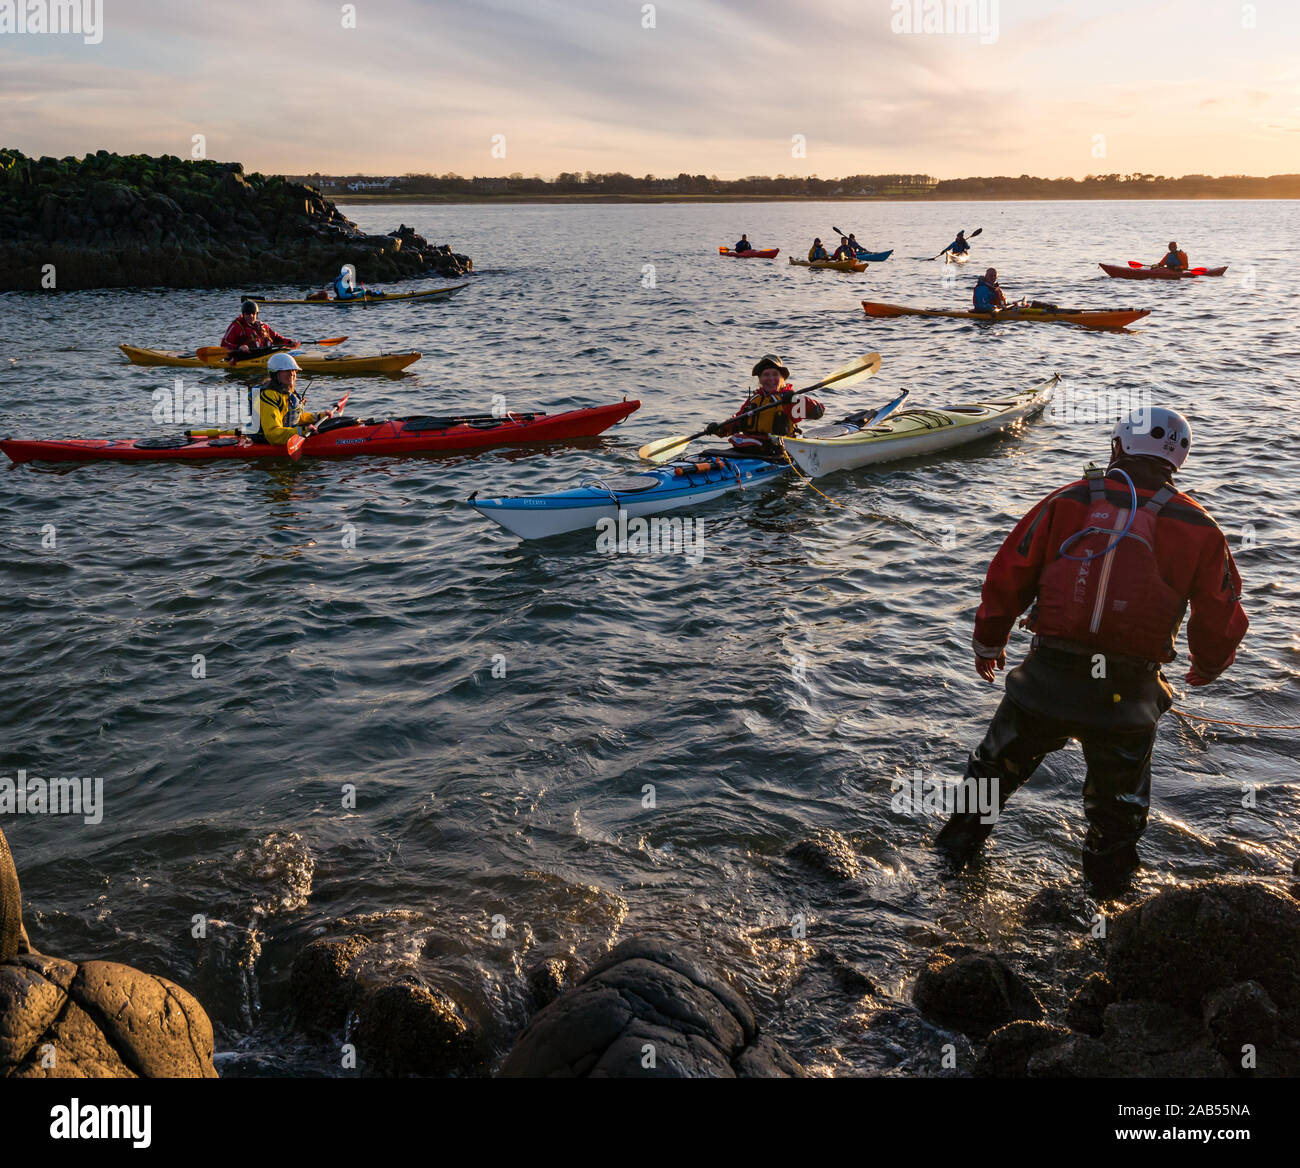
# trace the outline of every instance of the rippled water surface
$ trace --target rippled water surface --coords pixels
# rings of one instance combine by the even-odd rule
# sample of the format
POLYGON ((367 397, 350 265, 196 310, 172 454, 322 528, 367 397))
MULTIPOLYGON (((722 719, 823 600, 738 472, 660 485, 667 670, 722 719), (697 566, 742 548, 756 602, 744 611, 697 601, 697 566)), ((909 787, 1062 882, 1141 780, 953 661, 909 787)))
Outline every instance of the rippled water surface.
MULTIPOLYGON (((192 987, 217 1024, 222 1066, 330 1074, 337 1052, 286 1036, 288 964, 321 931, 361 930, 382 943, 388 960, 450 990, 503 1051, 528 1012, 521 971, 551 952, 591 958, 634 931, 669 931, 749 991, 770 1029, 821 1074, 930 1072, 924 1027, 901 1009, 864 1031, 872 1012, 899 1006, 923 956, 944 939, 996 944, 1018 956, 1044 995, 1066 977, 1018 910, 1042 886, 1061 883, 1080 921, 1091 911, 1079 882, 1082 758, 1076 746, 1052 758, 1013 802, 981 864, 958 879, 944 874, 927 845, 940 820, 890 810, 890 782, 915 771, 957 774, 998 701, 970 670, 968 644, 985 565, 1018 515, 1108 449, 1106 425, 1043 419, 1017 438, 818 483, 843 509, 795 483, 698 509, 708 536, 703 560, 599 555, 587 534, 525 546, 462 505, 468 492, 532 493, 634 466, 637 445, 730 414, 760 353, 781 352, 801 385, 872 349, 885 358, 877 380, 824 396, 832 411, 878 403, 909 386, 917 406, 990 396, 1062 372, 1070 393, 1151 391, 1191 417, 1196 447, 1181 482, 1221 521, 1240 560, 1252 630, 1229 679, 1180 703, 1215 718, 1266 723, 1298 722, 1295 363, 1300 354, 1295 203, 1158 203, 348 208, 368 231, 408 224, 475 257, 473 286, 446 304, 266 311, 280 331, 303 337, 349 333, 353 350, 418 348, 425 356, 406 376, 314 380, 310 401, 328 406, 346 387, 362 416, 394 412, 574 407, 637 396, 643 408, 602 440, 581 446, 429 458, 231 465, 6 466, 0 481, 6 691, 0 774, 103 776, 105 819, 6 817, 35 945, 51 953, 129 961, 192 987), (1009 292, 1084 306, 1139 304, 1155 311, 1127 336, 1042 325, 865 319, 860 299, 960 307, 984 264, 995 263, 1009 292), (838 224, 895 256, 858 277, 793 269, 785 261, 838 224), (1095 262, 1154 261, 1173 235, 1197 264, 1230 264, 1227 278, 1169 284, 1107 280, 1095 262), (857 853, 858 878, 836 882, 785 854, 798 841, 832 832, 857 853), (966 270, 925 261, 960 227, 985 229, 966 270), (741 234, 784 251, 775 264, 717 257, 741 234)), ((132 436, 156 432, 151 394, 176 372, 129 367, 113 346, 216 344, 246 289, 116 292, 4 296, 0 431, 23 436, 132 436)), ((1158 748, 1142 888, 1215 874, 1278 878, 1289 869, 1300 834, 1293 733, 1189 726, 1167 719, 1158 748)))

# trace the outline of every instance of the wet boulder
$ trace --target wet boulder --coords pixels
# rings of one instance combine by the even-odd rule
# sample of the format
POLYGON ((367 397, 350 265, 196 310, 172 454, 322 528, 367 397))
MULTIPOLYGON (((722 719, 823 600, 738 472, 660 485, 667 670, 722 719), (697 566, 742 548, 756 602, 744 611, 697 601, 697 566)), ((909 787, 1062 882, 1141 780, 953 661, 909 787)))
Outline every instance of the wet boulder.
POLYGON ((375 987, 364 996, 357 1007, 352 1036, 364 1074, 369 1076, 386 1077, 467 1075, 475 1072, 481 1064, 477 1036, 454 1001, 445 992, 409 978, 375 987))
POLYGON ((942 946, 929 958, 914 987, 913 1000, 917 1008, 928 1020, 945 1027, 958 1030, 975 1039, 982 1039, 998 1028, 1014 1021, 1041 1021, 1045 1013, 1032 988, 998 954, 961 945, 948 944, 942 946))
POLYGON ((498 1073, 504 1077, 669 1077, 682 1078, 801 1077, 805 1072, 779 1044, 760 1033, 750 1006, 738 992, 680 951, 679 945, 659 939, 643 938, 625 941, 594 966, 576 987, 542 1010, 521 1033, 498 1073))
POLYGON ((5 837, 0 831, 0 1078, 110 1078, 215 1077, 212 1025, 193 996, 170 980, 114 962, 92 961, 77 963, 34 952, 21 922, 21 897, 17 874, 5 837))
POLYGON ((290 973, 290 990, 297 1026, 308 1033, 327 1033, 341 1030, 358 994, 357 957, 371 944, 367 938, 360 936, 347 936, 340 938, 318 938, 307 945, 295 956, 290 973))

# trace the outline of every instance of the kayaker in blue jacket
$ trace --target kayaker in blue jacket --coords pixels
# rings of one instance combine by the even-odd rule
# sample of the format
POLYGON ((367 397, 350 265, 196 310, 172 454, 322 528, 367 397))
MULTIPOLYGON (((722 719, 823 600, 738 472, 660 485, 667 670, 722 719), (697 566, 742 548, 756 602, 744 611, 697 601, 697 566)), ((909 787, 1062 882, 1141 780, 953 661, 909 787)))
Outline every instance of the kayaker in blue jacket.
POLYGON ((736 243, 732 250, 736 252, 747 252, 753 250, 752 245, 748 240, 747 234, 742 234, 740 241, 736 243))
POLYGON ((861 259, 863 254, 867 250, 857 241, 854 233, 850 233, 848 237, 848 242, 850 250, 852 254, 852 258, 861 259))
POLYGON ((350 264, 343 266, 338 277, 333 282, 333 286, 335 297, 341 300, 372 298, 383 296, 383 293, 370 291, 356 282, 355 270, 350 264))
POLYGON ((958 231, 957 235, 954 241, 944 250, 955 255, 967 254, 970 250, 970 243, 965 239, 964 229, 958 231))
POLYGON ((823 245, 822 241, 819 237, 814 240, 812 248, 808 251, 808 261, 824 261, 830 258, 828 253, 823 245))
POLYGON ((973 292, 973 307, 975 311, 987 312, 1007 307, 1007 300, 998 282, 998 275, 996 269, 990 268, 978 279, 973 292))

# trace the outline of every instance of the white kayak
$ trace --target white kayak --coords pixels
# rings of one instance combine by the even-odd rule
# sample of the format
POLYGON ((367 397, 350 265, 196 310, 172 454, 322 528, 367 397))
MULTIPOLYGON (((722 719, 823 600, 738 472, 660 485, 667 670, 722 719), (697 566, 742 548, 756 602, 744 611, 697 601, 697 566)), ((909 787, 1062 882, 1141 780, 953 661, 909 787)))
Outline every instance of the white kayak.
POLYGON ((932 409, 918 408, 895 412, 882 423, 863 427, 847 423, 818 427, 801 437, 782 440, 789 457, 805 474, 815 478, 843 470, 934 453, 1021 428, 1024 422, 1045 409, 1061 376, 1055 374, 1040 385, 1009 397, 932 409))

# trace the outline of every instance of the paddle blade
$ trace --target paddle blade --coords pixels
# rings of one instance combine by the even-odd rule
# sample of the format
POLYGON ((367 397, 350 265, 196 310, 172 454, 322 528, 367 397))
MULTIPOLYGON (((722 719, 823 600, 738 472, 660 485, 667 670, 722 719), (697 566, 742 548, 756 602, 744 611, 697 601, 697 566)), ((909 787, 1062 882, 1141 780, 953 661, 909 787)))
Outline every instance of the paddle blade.
POLYGON ((1203 275, 1208 272, 1208 268, 1204 267, 1196 267, 1188 270, 1188 274, 1195 275, 1203 275))
POLYGON ((691 436, 680 435, 657 440, 644 446, 638 450, 638 455, 642 460, 653 463, 659 463, 668 461, 678 455, 683 447, 691 441, 691 436))
POLYGON ((834 384, 841 387, 872 377, 879 371, 883 360, 877 351, 859 358, 824 378, 801 392, 808 392, 834 384))
POLYGON ((229 356, 231 351, 221 346, 206 346, 195 349, 195 355, 199 360, 209 361, 223 359, 229 356))
POLYGON ((968 236, 967 235, 967 240, 975 237, 982 233, 982 227, 977 229, 968 236))
POLYGON ((719 254, 726 254, 729 249, 723 245, 718 248, 719 254))
POLYGON ((299 460, 301 456, 301 449, 305 439, 300 435, 295 435, 288 440, 286 447, 286 451, 290 458, 295 461, 299 460))
POLYGON ((1140 262, 1136 261, 1128 261, 1128 265, 1130 268, 1138 270, 1142 269, 1145 265, 1140 262))
POLYGON ((323 347, 338 345, 346 341, 349 337, 343 336, 342 337, 328 338, 321 339, 311 342, 304 342, 304 344, 308 344, 323 347))

